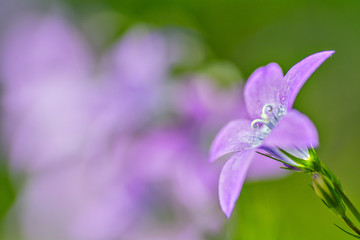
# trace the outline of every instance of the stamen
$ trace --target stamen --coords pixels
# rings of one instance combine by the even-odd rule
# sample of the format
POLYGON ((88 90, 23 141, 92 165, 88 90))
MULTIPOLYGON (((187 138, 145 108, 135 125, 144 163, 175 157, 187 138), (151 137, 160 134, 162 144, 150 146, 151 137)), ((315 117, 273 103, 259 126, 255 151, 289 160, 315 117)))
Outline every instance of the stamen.
MULTIPOLYGON (((253 129, 256 129, 260 127, 260 124, 264 124, 265 125, 270 129, 275 125, 273 124, 269 124, 270 122, 269 116, 266 114, 272 112, 273 108, 272 105, 268 104, 266 104, 262 109, 261 119, 254 119, 256 120, 252 121, 251 126, 253 129)), ((275 114, 272 113, 272 115, 276 120, 275 114)))
POLYGON ((260 127, 260 124, 266 124, 266 122, 264 120, 260 119, 254 119, 256 120, 252 121, 251 126, 253 129, 256 129, 260 127))
POLYGON ((264 120, 268 120, 268 117, 267 112, 272 112, 273 108, 272 105, 268 104, 264 105, 264 106, 262 110, 261 118, 264 120))

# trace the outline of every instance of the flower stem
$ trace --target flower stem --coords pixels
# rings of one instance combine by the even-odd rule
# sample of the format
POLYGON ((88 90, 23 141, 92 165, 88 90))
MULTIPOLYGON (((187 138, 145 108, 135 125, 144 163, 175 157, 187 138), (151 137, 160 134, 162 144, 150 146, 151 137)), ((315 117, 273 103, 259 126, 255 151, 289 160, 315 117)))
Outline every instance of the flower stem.
POLYGON ((342 218, 350 228, 360 236, 360 231, 352 222, 345 214, 343 217, 342 215, 342 218))
MULTIPOLYGON (((326 165, 321 162, 314 149, 308 149, 310 156, 306 161, 302 160, 291 154, 281 149, 279 149, 282 153, 295 162, 297 165, 293 166, 295 169, 289 168, 286 169, 301 171, 305 173, 313 175, 312 185, 313 189, 317 195, 331 211, 341 217, 345 222, 357 235, 349 232, 336 225, 340 229, 346 233, 356 238, 360 239, 360 229, 353 223, 349 217, 345 213, 348 208, 360 224, 360 213, 349 199, 344 192, 339 179, 336 176, 326 165)), ((259 153, 260 154, 273 159, 284 163, 282 160, 275 158, 270 155, 259 153)), ((287 163, 284 164, 288 165, 287 163)))
POLYGON ((360 224, 360 214, 359 212, 349 199, 340 187, 336 184, 335 183, 335 187, 338 192, 346 205, 347 205, 349 209, 358 221, 360 224))

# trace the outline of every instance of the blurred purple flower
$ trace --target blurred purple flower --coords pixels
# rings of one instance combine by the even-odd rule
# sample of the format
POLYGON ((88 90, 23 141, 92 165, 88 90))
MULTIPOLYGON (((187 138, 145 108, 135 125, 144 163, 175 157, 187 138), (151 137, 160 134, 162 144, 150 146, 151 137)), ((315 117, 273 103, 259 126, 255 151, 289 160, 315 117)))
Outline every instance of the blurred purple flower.
POLYGON ((6 36, 3 46, 3 53, 1 57, 1 62, 4 90, 4 128, 8 139, 12 163, 15 168, 29 168, 28 170, 39 170, 46 167, 56 166, 72 159, 88 149, 93 149, 109 142, 102 142, 110 132, 132 129, 150 119, 150 110, 155 108, 160 100, 160 86, 165 79, 168 63, 162 36, 156 33, 146 33, 140 29, 133 30, 127 36, 110 55, 105 62, 110 62, 111 67, 107 67, 99 75, 94 75, 92 54, 80 35, 66 24, 61 18, 52 16, 44 18, 32 16, 16 25, 6 36), (145 62, 138 52, 154 51, 152 55, 148 54, 145 62), (134 61, 128 62, 123 58, 126 54, 134 61), (157 84, 151 83, 156 78, 157 84), (152 64, 151 69, 146 61, 152 64), (86 139, 95 139, 90 142, 86 139), (136 55, 140 60, 135 60, 136 55))
POLYGON ((172 63, 170 50, 167 46, 166 39, 158 32, 150 31, 144 27, 138 27, 131 29, 115 47, 110 52, 103 62, 105 75, 102 77, 108 80, 105 87, 107 92, 101 94, 109 96, 104 100, 109 102, 108 104, 113 105, 127 117, 121 118, 127 122, 122 122, 123 127, 128 127, 133 128, 144 123, 153 117, 155 113, 163 104, 163 83, 167 80, 169 68, 172 63))
MULTIPOLYGON (((27 173, 27 180, 17 203, 20 215, 21 227, 25 239, 72 239, 76 240, 119 239, 204 239, 204 233, 217 232, 223 220, 212 196, 215 195, 217 166, 207 166, 205 145, 209 139, 206 134, 213 132, 234 116, 235 109, 214 107, 212 95, 223 94, 230 106, 238 107, 235 103, 239 102, 237 94, 228 95, 204 80, 199 88, 186 83, 186 88, 193 92, 193 100, 199 103, 196 110, 186 113, 178 107, 181 101, 187 101, 187 94, 173 101, 179 89, 174 88, 169 92, 168 84, 170 65, 176 61, 165 37, 160 33, 137 28, 130 30, 123 39, 103 60, 103 64, 94 71, 94 57, 81 36, 59 17, 42 17, 30 16, 13 28, 4 41, 1 59, 1 71, 4 89, 3 100, 3 127, 13 170, 27 173), (210 89, 204 99, 197 94, 204 89, 210 89), (200 130, 201 125, 206 125, 208 131, 200 130)), ((188 82, 196 82, 195 77, 188 82)))
POLYGON ((329 57, 335 52, 333 51, 324 51, 310 56, 301 61, 291 68, 284 77, 280 67, 275 63, 271 63, 256 70, 250 77, 244 89, 244 94, 246 106, 250 118, 236 120, 229 123, 219 132, 212 145, 210 152, 210 160, 212 161, 226 155, 231 156, 222 169, 219 182, 219 198, 221 207, 226 216, 229 218, 239 195, 249 167, 254 159, 265 158, 260 155, 256 155, 256 151, 263 150, 291 164, 295 164, 291 160, 285 157, 277 148, 290 149, 301 149, 294 152, 306 158, 307 147, 318 146, 318 136, 317 131, 311 120, 301 113, 296 110, 292 109, 295 98, 302 86, 315 70, 329 57), (301 150, 305 148, 305 153, 301 150))
POLYGON ((53 16, 47 17, 45 22, 43 17, 29 15, 10 29, 10 31, 6 34, 2 50, 1 67, 2 72, 6 86, 12 86, 16 88, 21 82, 38 81, 43 81, 46 77, 55 75, 55 73, 61 76, 75 76, 79 78, 87 77, 92 69, 92 56, 86 43, 78 33, 72 29, 68 27, 66 23, 59 18, 53 16))
POLYGON ((78 151, 86 140, 89 124, 88 120, 92 114, 88 106, 93 89, 88 83, 92 60, 85 43, 78 34, 68 27, 63 21, 56 17, 48 17, 46 20, 32 16, 14 26, 6 36, 2 47, 1 64, 1 71, 4 89, 3 102, 4 130, 13 166, 17 168, 32 170, 39 170, 45 167, 60 165, 77 155, 78 151))
MULTIPOLYGON (((160 231, 154 232, 154 230, 166 225, 170 228, 182 229, 186 232, 190 231, 194 233, 201 232, 216 232, 221 225, 222 220, 211 198, 214 193, 214 187, 216 184, 214 176, 218 172, 216 168, 203 170, 205 166, 205 161, 198 161, 205 158, 189 138, 189 130, 178 128, 172 129, 166 128, 164 129, 152 129, 130 146, 129 153, 126 158, 129 161, 125 171, 132 177, 127 177, 127 192, 137 207, 135 211, 137 216, 134 222, 134 226, 133 231, 127 231, 130 240, 134 238, 130 235, 138 235, 139 226, 142 226, 142 236, 153 236, 161 233, 160 231), (143 235, 146 231, 148 234, 143 235)), ((178 239, 177 234, 173 233, 172 238, 178 239)), ((143 239, 139 235, 136 239, 143 239)))

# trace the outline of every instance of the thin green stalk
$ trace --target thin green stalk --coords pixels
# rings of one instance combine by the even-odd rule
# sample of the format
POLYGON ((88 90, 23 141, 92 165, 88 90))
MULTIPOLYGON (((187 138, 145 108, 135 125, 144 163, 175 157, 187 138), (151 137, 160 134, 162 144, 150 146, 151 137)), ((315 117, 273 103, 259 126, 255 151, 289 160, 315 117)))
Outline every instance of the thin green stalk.
POLYGON ((360 231, 352 222, 345 214, 343 217, 342 215, 342 218, 350 228, 360 236, 360 231))
POLYGON ((336 189, 340 195, 344 202, 347 206, 354 216, 358 221, 360 224, 360 214, 359 212, 349 199, 346 195, 340 188, 337 184, 334 184, 336 189))
POLYGON ((355 238, 360 239, 360 236, 354 234, 349 232, 349 231, 346 230, 336 224, 334 224, 335 226, 345 233, 355 238))

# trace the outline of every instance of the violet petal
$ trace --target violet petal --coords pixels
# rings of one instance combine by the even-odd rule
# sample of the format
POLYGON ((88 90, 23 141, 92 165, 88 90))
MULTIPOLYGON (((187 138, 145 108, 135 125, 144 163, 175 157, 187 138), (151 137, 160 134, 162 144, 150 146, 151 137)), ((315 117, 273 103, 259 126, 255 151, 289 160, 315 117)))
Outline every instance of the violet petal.
POLYGON ((284 78, 284 83, 280 90, 280 94, 281 102, 288 108, 286 109, 291 109, 297 95, 300 90, 306 81, 321 64, 335 52, 333 51, 324 51, 309 56, 293 66, 287 73, 284 78))
POLYGON ((210 160, 211 162, 223 156, 231 153, 240 152, 250 148, 254 145, 254 141, 256 141, 254 129, 251 128, 251 122, 246 119, 235 120, 230 122, 222 128, 214 140, 210 149, 210 160))
MULTIPOLYGON (((278 178, 282 176, 286 176, 289 172, 284 170, 279 167, 283 167, 283 164, 281 163, 264 156, 256 153, 253 157, 252 160, 251 164, 248 170, 247 176, 247 180, 269 179, 274 178, 278 178)), ((256 150, 265 154, 268 153, 262 150, 258 149, 256 150)))
POLYGON ((288 112, 279 122, 266 139, 264 140, 262 145, 267 146, 274 147, 278 147, 285 148, 290 147, 290 148, 295 146, 299 148, 316 147, 318 144, 318 134, 316 129, 314 125, 310 119, 305 115, 294 109, 288 112))
POLYGON ((267 65, 259 68, 252 73, 247 82, 244 89, 244 94, 246 106, 250 117, 255 119, 260 117, 263 106, 267 104, 271 104, 274 106, 280 104, 279 89, 281 89, 283 82, 283 73, 279 65, 275 63, 271 63, 267 65))
POLYGON ((239 196, 244 182, 245 180, 247 171, 250 164, 253 156, 256 152, 253 150, 249 150, 236 154, 229 159, 224 166, 221 172, 219 182, 219 199, 221 208, 225 215, 229 218, 235 205, 235 203, 239 196))

